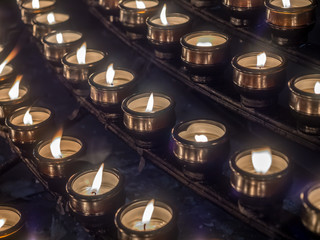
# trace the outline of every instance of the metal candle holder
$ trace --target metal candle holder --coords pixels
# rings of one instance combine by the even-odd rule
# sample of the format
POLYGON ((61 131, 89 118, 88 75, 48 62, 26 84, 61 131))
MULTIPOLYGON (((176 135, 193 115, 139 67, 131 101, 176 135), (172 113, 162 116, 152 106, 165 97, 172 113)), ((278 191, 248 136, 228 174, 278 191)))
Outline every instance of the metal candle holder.
POLYGON ((99 0, 98 4, 112 15, 119 16, 119 2, 121 1, 117 0, 99 0))
POLYGON ((31 6, 32 0, 26 0, 28 1, 23 1, 21 5, 20 4, 21 15, 22 21, 26 24, 30 25, 31 27, 33 17, 37 15, 37 14, 49 12, 55 9, 55 4, 56 4, 55 0, 40 0, 40 8, 36 9, 32 8, 31 6), (46 3, 45 6, 41 7, 42 2, 43 3, 46 3))
POLYGON ((4 218, 6 221, 4 225, 0 230, 0 239, 9 240, 19 239, 23 239, 25 235, 24 231, 23 231, 25 223, 25 218, 21 211, 17 209, 14 207, 6 205, 0 205, 0 218, 4 218))

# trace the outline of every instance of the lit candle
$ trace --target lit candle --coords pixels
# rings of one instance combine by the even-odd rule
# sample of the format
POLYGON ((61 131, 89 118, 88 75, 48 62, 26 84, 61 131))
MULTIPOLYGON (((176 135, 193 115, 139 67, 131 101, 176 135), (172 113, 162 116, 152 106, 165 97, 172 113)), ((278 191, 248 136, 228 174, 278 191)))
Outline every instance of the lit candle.
POLYGON ((0 205, 0 239, 20 239, 21 235, 22 235, 20 231, 24 225, 24 221, 20 211, 14 208, 8 206, 2 205, 0 205))
POLYGON ((11 81, 15 76, 15 72, 13 66, 9 64, 15 57, 19 52, 19 47, 15 47, 5 59, 0 65, 0 83, 2 83, 11 82, 11 81))
POLYGON ((24 23, 27 24, 31 25, 33 17, 37 15, 37 14, 44 13, 51 11, 55 8, 56 1, 52 0, 29 0, 22 3, 20 8, 21 10, 21 17, 24 23))

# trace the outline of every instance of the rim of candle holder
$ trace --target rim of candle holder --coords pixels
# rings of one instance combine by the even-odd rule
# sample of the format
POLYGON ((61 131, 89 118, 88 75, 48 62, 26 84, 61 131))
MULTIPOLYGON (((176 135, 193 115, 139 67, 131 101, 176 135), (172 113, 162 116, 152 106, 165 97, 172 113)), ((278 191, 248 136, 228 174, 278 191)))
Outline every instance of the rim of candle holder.
POLYGON ((6 64, 6 66, 10 66, 12 69, 12 71, 4 75, 1 75, 0 78, 0 84, 3 82, 7 81, 8 79, 12 78, 16 75, 16 71, 14 69, 13 65, 9 64, 6 64))
POLYGON ((223 123, 219 122, 209 119, 193 119, 195 120, 183 121, 179 123, 172 129, 171 133, 174 139, 181 143, 185 145, 192 146, 196 148, 208 147, 209 146, 214 146, 217 144, 223 139, 227 137, 228 133, 226 126, 223 123), (210 141, 204 142, 199 142, 187 140, 179 136, 180 131, 181 133, 181 128, 185 125, 189 125, 189 126, 194 123, 210 123, 213 125, 218 127, 224 131, 224 134, 220 137, 216 139, 210 141))
MULTIPOLYGON (((41 7, 36 9, 34 8, 27 8, 23 5, 29 2, 32 2, 32 0, 28 0, 26 1, 21 3, 20 8, 29 13, 35 13, 33 14, 40 13, 44 10, 48 10, 48 11, 53 8, 55 8, 56 2, 55 0, 44 0, 46 1, 53 2, 53 4, 46 7, 42 7, 41 9, 41 7)), ((43 0, 39 0, 41 1, 43 0)))
POLYGON ((53 31, 47 34, 41 39, 42 43, 50 46, 51 47, 58 48, 63 47, 70 46, 74 45, 78 43, 82 43, 84 41, 83 38, 83 34, 80 32, 75 31, 71 30, 60 30, 62 31, 57 30, 55 31, 53 31), (80 38, 77 40, 71 42, 67 42, 59 43, 48 42, 47 39, 48 38, 52 36, 57 34, 58 33, 75 33, 80 35, 80 38))
POLYGON ((119 209, 118 210, 115 215, 114 222, 117 228, 121 230, 122 232, 126 233, 130 233, 131 236, 135 236, 138 237, 143 234, 144 239, 150 237, 159 233, 168 231, 168 232, 172 229, 174 229, 176 222, 177 218, 175 209, 170 206, 166 203, 160 200, 155 199, 154 206, 157 206, 165 209, 170 212, 172 217, 171 218, 164 226, 155 230, 153 230, 139 231, 128 228, 123 224, 121 220, 123 215, 130 210, 131 210, 137 207, 143 207, 147 206, 147 205, 150 200, 151 199, 138 199, 126 204, 119 209))
MULTIPOLYGON (((5 101, 0 101, 0 106, 3 106, 12 104, 18 102, 20 103, 25 101, 28 97, 29 92, 29 88, 25 85, 20 85, 19 87, 20 91, 22 89, 26 91, 24 95, 23 96, 16 99, 10 100, 12 99, 5 101)), ((0 88, 10 88, 12 87, 12 83, 8 83, 0 85, 0 88)))
POLYGON ((169 13, 165 16, 168 18, 169 17, 182 17, 186 19, 187 19, 187 21, 183 23, 171 25, 170 24, 166 25, 161 25, 153 23, 152 21, 159 18, 160 20, 160 16, 156 15, 151 17, 148 17, 146 21, 147 26, 152 27, 150 28, 155 28, 163 30, 171 30, 183 27, 183 26, 187 26, 190 24, 191 20, 191 18, 187 15, 180 13, 169 13))
MULTIPOLYGON (((222 3, 222 5, 233 10, 240 11, 247 11, 247 10, 263 8, 263 4, 264 0, 261 1, 262 3, 261 7, 260 5, 256 6, 243 6, 237 5, 238 1, 236 0, 230 1, 232 0, 226 1, 228 0, 223 0, 222 3)), ((253 1, 256 2, 258 1, 253 1)), ((248 2, 247 0, 246 2, 248 2)), ((250 2, 252 2, 251 0, 250 2)))
POLYGON ((182 46, 183 47, 187 49, 196 51, 205 52, 211 52, 211 51, 223 48, 227 45, 229 44, 231 38, 227 35, 226 34, 214 31, 198 31, 190 33, 189 33, 181 37, 180 42, 182 46), (212 46, 207 46, 201 47, 194 45, 188 43, 187 40, 192 37, 197 37, 203 35, 207 35, 205 34, 209 35, 213 34, 223 38, 227 41, 223 43, 218 45, 212 46))
POLYGON ((302 191, 300 195, 300 199, 303 205, 305 206, 305 203, 307 207, 318 213, 320 213, 320 209, 315 206, 309 201, 308 197, 310 193, 311 192, 317 189, 320 189, 320 182, 316 182, 314 183, 308 184, 302 191))
POLYGON ((160 2, 157 0, 147 0, 150 1, 155 2, 158 4, 156 5, 151 7, 147 7, 143 9, 136 8, 132 8, 125 6, 125 3, 130 2, 134 2, 134 0, 123 0, 125 1, 120 1, 118 6, 119 6, 120 9, 125 9, 123 10, 130 11, 140 13, 144 13, 146 9, 147 10, 154 9, 156 10, 159 6, 160 2))
POLYGON ((90 52, 94 52, 99 53, 104 56, 103 57, 103 58, 97 61, 91 63, 81 64, 68 62, 67 59, 68 58, 74 55, 76 55, 77 51, 70 52, 63 56, 62 60, 61 60, 63 65, 65 65, 71 68, 77 69, 81 69, 93 67, 97 65, 102 64, 106 59, 109 53, 94 49, 88 49, 87 48, 86 53, 90 52))
POLYGON ((120 85, 114 86, 109 86, 101 85, 93 81, 94 78, 98 75, 104 72, 106 72, 105 70, 97 72, 94 73, 90 75, 89 80, 88 78, 89 85, 94 87, 100 91, 104 91, 106 92, 110 91, 114 91, 126 88, 135 84, 137 80, 136 76, 134 72, 130 70, 125 68, 118 67, 113 69, 116 71, 118 71, 117 70, 129 72, 131 75, 132 73, 133 78, 132 80, 120 85))
POLYGON ((31 107, 30 113, 31 113, 38 110, 38 111, 41 110, 41 112, 45 112, 49 114, 49 117, 45 120, 44 121, 37 124, 21 126, 15 125, 12 123, 12 119, 17 115, 21 113, 25 113, 30 107, 21 107, 8 115, 8 116, 6 119, 6 125, 10 128, 16 130, 32 130, 40 128, 47 124, 47 123, 52 121, 54 117, 54 112, 51 110, 47 108, 43 107, 31 107))
POLYGON ((273 53, 274 52, 266 52, 264 53, 268 56, 266 57, 271 57, 281 61, 281 64, 277 66, 264 69, 258 69, 245 67, 240 65, 238 62, 240 59, 248 57, 256 56, 263 52, 248 52, 250 53, 241 54, 234 56, 231 61, 232 67, 238 71, 241 72, 249 74, 255 74, 257 75, 262 74, 266 74, 280 72, 286 68, 287 62, 287 61, 282 55, 273 53))
POLYGON ((2 232, 3 237, 0 236, 0 239, 4 238, 9 237, 14 234, 21 230, 25 223, 25 221, 24 212, 19 208, 15 206, 11 205, 0 204, 0 209, 9 210, 14 212, 20 216, 20 218, 16 225, 2 232))
POLYGON ((309 77, 314 77, 319 78, 319 83, 320 81, 320 74, 306 74, 308 75, 304 75, 296 77, 290 78, 292 79, 288 82, 288 86, 291 92, 299 96, 299 97, 311 99, 316 100, 320 100, 320 94, 311 93, 305 92, 299 89, 295 86, 296 83, 301 80, 311 78, 309 77))
POLYGON ((50 13, 46 12, 44 13, 43 13, 36 15, 37 16, 32 19, 32 24, 35 24, 39 26, 52 27, 59 27, 59 26, 64 24, 68 22, 70 20, 70 16, 68 14, 59 12, 53 12, 53 14, 56 14, 67 15, 68 17, 65 21, 53 23, 52 24, 46 23, 44 23, 37 21, 37 17, 43 15, 47 15, 50 13))
POLYGON ((279 12, 283 12, 285 13, 287 12, 292 13, 303 12, 309 9, 315 8, 317 5, 316 1, 312 0, 308 0, 310 1, 310 5, 305 6, 301 7, 296 7, 284 8, 270 4, 272 3, 270 2, 274 0, 267 0, 265 2, 266 9, 267 8, 271 10, 275 10, 279 12))
POLYGON ((238 175, 240 174, 241 176, 246 178, 251 179, 262 181, 266 180, 266 181, 270 180, 271 181, 275 179, 276 178, 280 178, 290 173, 290 170, 292 165, 290 160, 288 156, 277 150, 273 149, 271 149, 271 153, 272 155, 276 155, 282 158, 286 161, 287 165, 287 167, 279 172, 278 172, 271 174, 265 175, 267 174, 260 174, 262 175, 250 173, 239 168, 236 163, 239 158, 243 156, 250 155, 253 149, 247 149, 242 151, 238 151, 232 155, 229 161, 229 165, 232 171, 233 172, 238 175))
POLYGON ((133 101, 142 97, 146 97, 148 98, 152 92, 148 92, 150 93, 140 93, 134 94, 124 99, 121 105, 121 109, 127 114, 134 115, 132 116, 139 117, 155 117, 155 116, 163 114, 164 112, 168 112, 174 109, 175 107, 175 101, 170 97, 166 95, 161 93, 157 93, 153 92, 153 96, 156 97, 162 97, 166 99, 170 102, 169 106, 168 106, 165 108, 155 112, 139 112, 132 110, 128 108, 128 104, 133 101))

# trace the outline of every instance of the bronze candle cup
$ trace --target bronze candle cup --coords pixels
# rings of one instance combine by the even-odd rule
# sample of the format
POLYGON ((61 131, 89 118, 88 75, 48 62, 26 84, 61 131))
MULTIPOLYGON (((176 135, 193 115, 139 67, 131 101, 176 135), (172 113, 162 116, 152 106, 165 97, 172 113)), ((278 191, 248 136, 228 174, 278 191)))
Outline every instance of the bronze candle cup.
POLYGON ((217 6, 219 3, 219 1, 215 0, 191 0, 191 2, 190 0, 191 4, 199 8, 203 8, 217 6))
POLYGON ((33 36, 39 39, 41 39, 47 34, 55 30, 61 29, 65 26, 69 19, 69 15, 61 13, 49 12, 51 13, 46 13, 36 15, 32 20, 33 30, 33 36), (49 14, 51 14, 51 16, 54 16, 55 22, 51 23, 49 23, 47 18, 49 14))
POLYGON ((150 93, 144 93, 142 94, 137 94, 127 97, 122 103, 121 107, 124 114, 123 117, 123 121, 124 125, 130 134, 136 139, 136 144, 140 147, 147 148, 151 148, 165 143, 168 139, 169 133, 171 129, 175 123, 175 104, 173 99, 163 94, 158 93, 154 93, 154 111, 150 112, 145 112, 150 93))
POLYGON ((102 109, 103 109, 106 114, 107 118, 112 119, 118 119, 121 114, 121 104, 124 99, 134 93, 134 89, 137 83, 137 80, 134 73, 126 69, 120 68, 114 69, 115 73, 113 84, 111 85, 106 83, 106 71, 100 72, 95 73, 91 75, 89 79, 90 91, 90 97, 93 103, 102 109))
POLYGON ((227 9, 230 15, 230 21, 233 25, 238 26, 246 26, 256 24, 259 17, 263 15, 264 7, 264 0, 223 0, 222 2, 223 4, 227 9))
POLYGON ((6 205, 0 205, 0 220, 4 221, 4 223, 2 227, 0 227, 0 239, 7 240, 23 239, 25 234, 23 230, 25 223, 25 219, 21 211, 17 209, 14 207, 6 205))
POLYGON ((37 14, 49 12, 54 10, 56 2, 55 0, 40 0, 40 8, 33 8, 32 5, 32 0, 26 0, 28 1, 24 1, 20 6, 21 14, 22 21, 26 24, 31 26, 33 17, 35 17, 37 14))
POLYGON ((5 83, 12 82, 15 78, 16 77, 16 73, 13 66, 10 64, 6 64, 6 65, 3 70, 0 74, 0 83, 1 85, 5 83))
POLYGON ((231 63, 233 68, 233 83, 240 95, 242 104, 247 107, 258 108, 264 108, 272 106, 277 102, 278 94, 284 86, 286 79, 286 67, 287 63, 284 57, 273 53, 268 52, 266 53, 267 59, 266 63, 264 67, 257 67, 256 63, 259 52, 253 52, 236 56, 233 58, 231 63))
POLYGON ((185 174, 193 179, 202 180, 205 178, 211 178, 221 171, 222 165, 228 153, 229 147, 229 141, 226 127, 221 123, 211 120, 202 120, 195 120, 179 123, 172 129, 171 136, 171 141, 170 148, 176 158, 181 165, 185 174))
POLYGON ((302 201, 301 215, 301 219, 303 224, 308 230, 317 235, 320 236, 320 185, 317 181, 317 183, 311 184, 306 187, 300 195, 301 203, 302 201))
POLYGON ((190 33, 181 38, 180 43, 182 47, 182 51, 181 58, 184 64, 187 68, 190 73, 192 80, 196 82, 202 83, 206 83, 212 81, 217 74, 223 72, 225 66, 229 58, 229 47, 230 39, 226 34, 219 33, 212 31, 200 31, 196 32, 190 33))
POLYGON ((117 212, 115 216, 115 224, 117 228, 119 240, 133 239, 140 240, 161 240, 159 239, 173 240, 177 239, 178 235, 177 218, 175 211, 171 207, 165 203, 156 200, 154 203, 154 210, 152 215, 151 222, 154 221, 155 226, 157 224, 161 225, 161 227, 151 230, 146 229, 145 232, 143 229, 139 230, 135 229, 137 223, 141 222, 144 211, 148 203, 148 200, 136 200, 120 208, 117 212))
POLYGON ((170 13, 172 14, 167 14, 166 18, 168 22, 168 26, 161 23, 160 16, 149 17, 146 22, 147 23, 148 31, 147 37, 150 43, 153 45, 156 57, 163 59, 169 59, 173 58, 178 55, 179 55, 180 49, 179 45, 179 41, 182 36, 187 33, 191 26, 190 18, 186 15, 178 13, 170 13))
POLYGON ((69 198, 68 205, 73 215, 88 229, 97 229, 106 226, 114 225, 112 221, 116 212, 125 202, 124 179, 123 175, 117 169, 104 169, 102 177, 102 183, 99 191, 103 191, 103 193, 98 193, 95 195, 86 194, 87 189, 91 187, 94 178, 97 173, 97 170, 91 170, 74 174, 69 180, 66 186, 66 190, 69 198))
POLYGON ((290 96, 289 105, 292 112, 294 116, 297 120, 299 130, 307 134, 320 135, 320 95, 315 93, 315 87, 317 82, 320 81, 320 74, 311 74, 298 77, 292 78, 288 84, 290 92, 290 96))
POLYGON ((32 144, 39 140, 48 134, 48 129, 52 128, 53 122, 53 115, 52 111, 46 108, 40 107, 22 107, 24 108, 17 109, 6 118, 6 124, 8 128, 10 137, 13 142, 18 145, 32 144), (29 125, 24 124, 23 119, 26 113, 30 108, 30 114, 33 120, 33 123, 29 125))
POLYGON ((146 0, 140 1, 144 3, 146 8, 141 9, 137 8, 135 0, 124 0, 119 3, 120 13, 120 21, 123 26, 126 30, 128 37, 134 40, 144 38, 147 33, 146 19, 151 16, 155 15, 158 9, 159 4, 158 0, 146 0))
MULTIPOLYGON (((108 15, 119 17, 119 0, 99 0, 98 3, 103 9, 107 11, 108 15)), ((114 18, 110 18, 111 22, 113 19, 114 18)))
POLYGON ((277 0, 265 0, 266 12, 266 22, 269 26, 271 28, 273 41, 280 45, 298 45, 307 41, 308 33, 314 25, 316 20, 316 1, 312 0, 291 0, 291 7, 287 8, 284 8, 281 1, 277 0))

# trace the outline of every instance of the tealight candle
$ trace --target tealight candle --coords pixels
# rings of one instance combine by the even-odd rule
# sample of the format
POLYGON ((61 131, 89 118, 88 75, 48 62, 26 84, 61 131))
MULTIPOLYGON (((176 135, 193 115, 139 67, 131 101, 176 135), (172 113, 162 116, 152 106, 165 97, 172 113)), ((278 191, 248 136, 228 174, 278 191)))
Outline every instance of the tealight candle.
POLYGON ((158 144, 163 144, 163 140, 167 138, 170 130, 173 126, 175 122, 175 110, 174 112, 175 105, 174 101, 169 97, 163 94, 157 93, 144 93, 142 94, 137 94, 127 97, 122 103, 121 107, 124 114, 123 118, 123 122, 128 131, 137 139, 136 143, 141 147, 152 147, 158 144))
POLYGON ((190 18, 186 15, 178 13, 172 13, 167 16, 166 11, 166 5, 165 3, 161 12, 160 16, 155 16, 148 18, 146 22, 148 27, 148 33, 147 37, 150 42, 154 47, 156 56, 163 59, 169 59, 174 57, 176 52, 177 54, 180 50, 179 45, 179 41, 182 36, 189 30, 190 26, 190 18))
POLYGON ((229 165, 231 169, 231 173, 230 180, 232 188, 243 196, 251 198, 268 199, 276 199, 281 197, 289 186, 290 163, 289 158, 282 153, 268 148, 262 149, 252 149, 239 152, 233 155, 229 161, 229 165))
POLYGON ((319 182, 311 184, 310 185, 306 187, 300 195, 301 203, 302 201, 302 208, 301 219, 304 226, 313 233, 317 235, 320 235, 320 186, 319 182))
POLYGON ((229 55, 229 45, 230 39, 226 34, 219 33, 212 31, 201 31, 197 32, 190 33, 182 37, 180 41, 182 47, 182 51, 181 58, 183 62, 186 66, 191 74, 191 79, 197 82, 205 83, 214 79, 210 78, 217 73, 222 71, 224 65, 227 63, 229 55))
POLYGON ((307 41, 308 32, 309 32, 315 23, 316 15, 315 8, 316 10, 316 1, 312 0, 266 0, 265 4, 266 8, 266 21, 272 31, 272 39, 277 43, 281 45, 295 45, 300 44, 307 41))
POLYGON ((79 220, 90 227, 90 223, 95 223, 95 225, 106 225, 108 221, 113 218, 118 208, 125 202, 124 179, 118 170, 114 169, 104 169, 104 164, 102 164, 98 171, 96 169, 74 174, 69 180, 66 186, 66 188, 69 198, 68 204, 71 210, 79 220))
POLYGON ((28 97, 28 92, 29 92, 28 88, 24 86, 20 86, 20 82, 22 78, 22 76, 18 76, 13 84, 12 83, 8 83, 1 85, 0 86, 0 121, 4 121, 4 120, 11 112, 20 107, 27 101, 28 97))
POLYGON ((102 108, 106 110, 108 118, 118 118, 121 109, 120 105, 125 98, 133 94, 133 91, 136 84, 136 79, 134 74, 130 71, 122 68, 118 68, 114 69, 112 64, 110 64, 106 71, 98 72, 91 75, 89 79, 90 91, 90 96, 92 101, 97 105, 102 108))
POLYGON ((118 230, 118 239, 123 240, 128 239, 147 240, 165 239, 172 240, 177 238, 178 234, 177 228, 176 217, 175 213, 172 208, 168 205, 162 202, 155 200, 147 201, 149 200, 137 200, 126 205, 119 209, 115 216, 115 223, 118 230))
POLYGON ((256 22, 259 16, 263 13, 264 7, 264 0, 245 0, 247 1, 239 0, 223 0, 223 5, 227 8, 230 13, 230 21, 233 25, 238 26, 244 26, 251 25, 256 22))
POLYGON ((175 126, 171 132, 172 144, 172 152, 182 166, 186 175, 196 179, 202 179, 207 176, 210 177, 221 170, 222 163, 228 153, 229 143, 226 127, 221 123, 215 121, 199 119, 201 120, 194 120, 180 123, 175 126))
POLYGON ((21 17, 24 23, 30 25, 32 24, 32 21, 33 17, 37 15, 37 14, 44 13, 54 10, 56 2, 55 0, 29 0, 22 3, 20 8, 21 10, 21 17))
POLYGON ((259 53, 258 51, 236 56, 232 59, 233 75, 233 82, 240 94, 242 104, 248 107, 254 107, 258 108, 269 107, 277 102, 277 95, 281 90, 285 82, 285 77, 286 61, 284 57, 273 53, 267 52, 259 53))
POLYGON ((20 239, 23 226, 24 226, 24 219, 20 211, 10 206, 0 205, 0 239, 20 239))
POLYGON ((55 30, 61 29, 66 23, 69 19, 69 15, 60 13, 50 12, 49 13, 45 13, 36 15, 33 19, 32 21, 33 29, 33 36, 34 36, 40 39, 46 35, 47 34, 55 30))
POLYGON ((158 0, 142 0, 144 1, 136 0, 124 0, 119 3, 120 13, 120 21, 126 30, 128 36, 132 39, 140 39, 144 37, 147 33, 146 20, 148 17, 153 16, 156 12, 158 8, 159 4, 158 0))
POLYGON ((24 107, 14 111, 6 119, 6 125, 8 126, 9 132, 10 137, 13 142, 19 144, 30 144, 34 143, 39 140, 46 135, 47 130, 50 128, 53 123, 53 113, 49 109, 41 107, 24 107))
POLYGON ((105 63, 107 56, 104 52, 96 50, 90 49, 86 50, 86 45, 85 43, 76 51, 74 51, 67 54, 62 58, 63 70, 63 74, 65 78, 73 84, 75 88, 80 88, 88 89, 88 79, 91 74, 98 71, 101 67, 105 65, 105 63))
POLYGON ((62 137, 62 128, 55 136, 52 140, 46 140, 39 142, 36 146, 34 150, 34 156, 36 160, 41 174, 48 178, 65 178, 70 177, 73 173, 75 164, 78 159, 83 153, 84 147, 82 142, 78 139, 73 137, 65 136, 62 137))
POLYGON ((290 98, 289 105, 294 115, 298 121, 298 126, 300 130, 306 133, 320 135, 320 122, 319 124, 320 116, 320 74, 311 74, 293 78, 288 82, 290 93, 290 98))
MULTIPOLYGON (((1 84, 5 83, 10 82, 15 78, 16 74, 12 65, 10 64, 9 64, 11 60, 15 58, 19 51, 19 47, 15 47, 0 65, 0 82, 1 84)), ((0 53, 2 50, 1 48, 0 51, 1 49, 0 53)))

